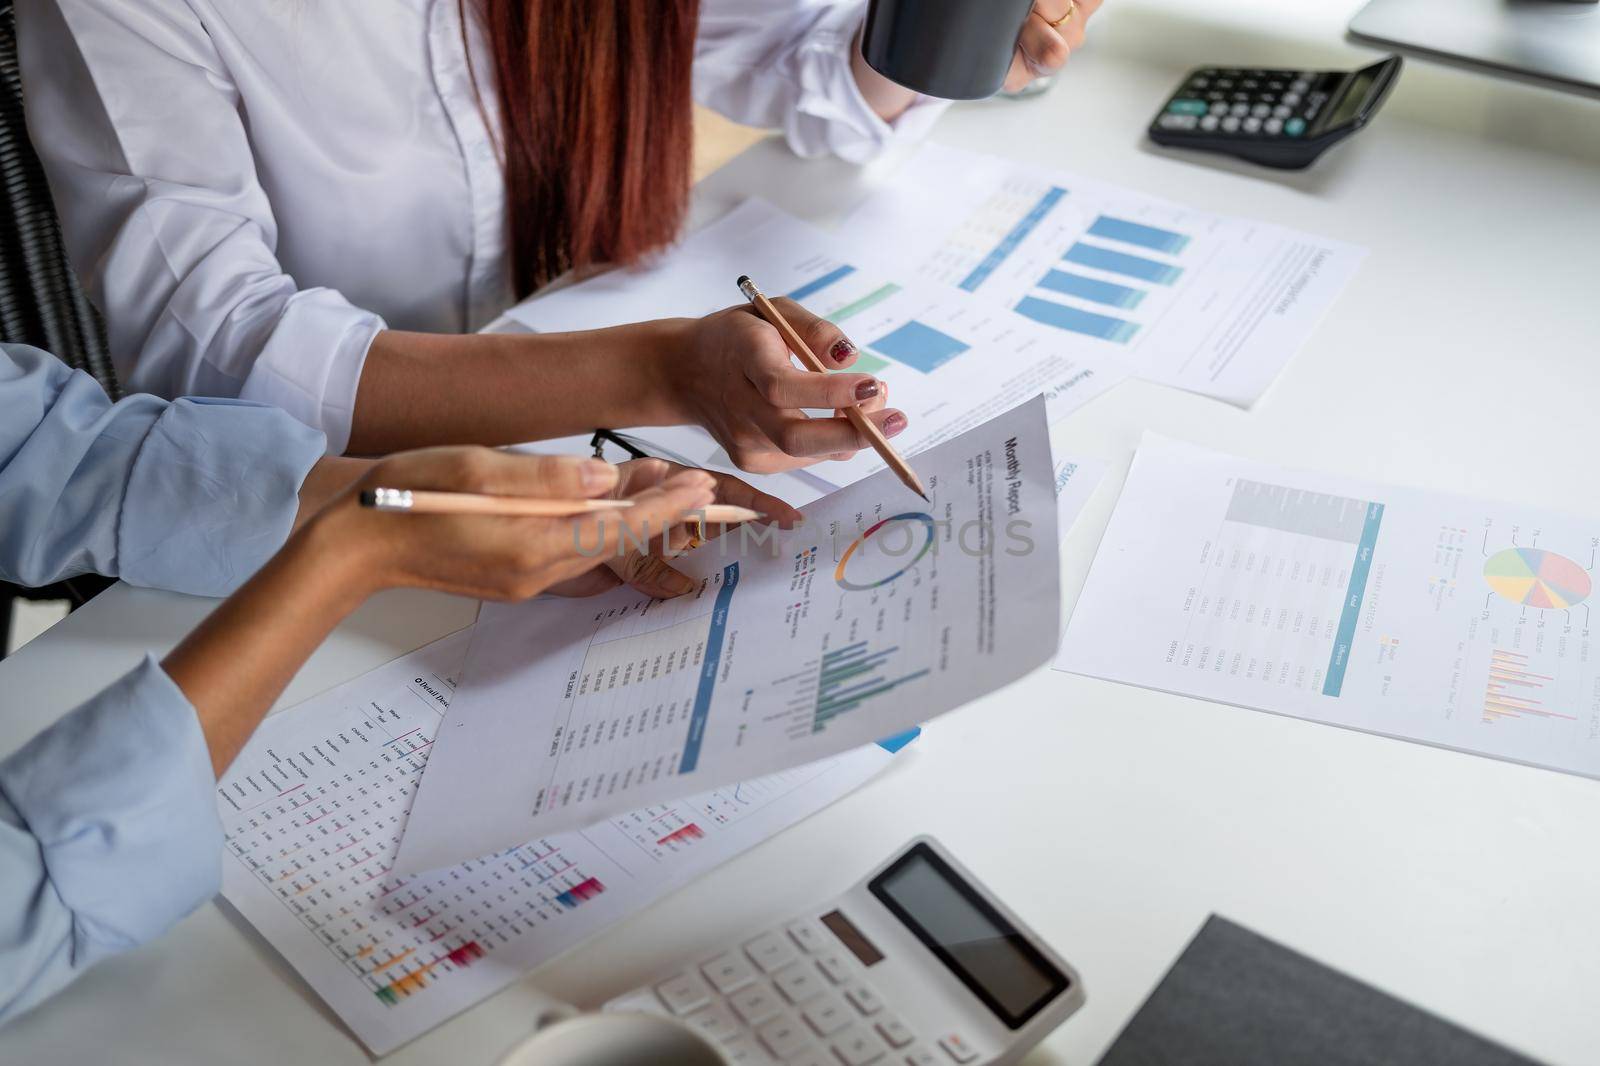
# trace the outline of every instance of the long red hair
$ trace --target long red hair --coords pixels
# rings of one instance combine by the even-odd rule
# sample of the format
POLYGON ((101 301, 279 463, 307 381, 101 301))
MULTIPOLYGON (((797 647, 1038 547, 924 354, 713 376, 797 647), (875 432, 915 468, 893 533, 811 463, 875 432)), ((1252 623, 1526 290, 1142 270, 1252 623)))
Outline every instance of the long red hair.
MULTIPOLYGON (((501 108, 501 142, 506 184, 512 279, 520 297, 567 271, 608 263, 630 264, 675 239, 684 218, 690 189, 692 140, 691 79, 699 0, 475 0, 484 20, 501 108)), ((467 0, 459 0, 465 21, 467 0)))

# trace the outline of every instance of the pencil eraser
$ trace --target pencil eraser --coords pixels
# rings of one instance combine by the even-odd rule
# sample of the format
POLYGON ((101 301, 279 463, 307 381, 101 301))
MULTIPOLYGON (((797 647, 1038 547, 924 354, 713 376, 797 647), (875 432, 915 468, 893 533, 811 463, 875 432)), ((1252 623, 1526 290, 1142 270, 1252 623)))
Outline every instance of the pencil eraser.
POLYGON ((359 495, 359 502, 362 507, 375 507, 377 503, 377 498, 375 490, 362 490, 359 495))
POLYGON ((757 294, 755 287, 748 275, 741 275, 737 281, 737 286, 741 292, 747 299, 754 300, 757 294))

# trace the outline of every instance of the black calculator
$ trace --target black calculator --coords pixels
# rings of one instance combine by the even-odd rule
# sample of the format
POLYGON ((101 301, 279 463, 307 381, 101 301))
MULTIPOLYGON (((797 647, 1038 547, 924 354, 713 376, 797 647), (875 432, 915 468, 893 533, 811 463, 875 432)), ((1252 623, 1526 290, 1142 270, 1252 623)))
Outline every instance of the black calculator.
POLYGON ((1266 166, 1288 169, 1305 168, 1331 146, 1368 123, 1397 80, 1403 62, 1396 55, 1354 72, 1203 68, 1193 71, 1152 122, 1148 134, 1158 144, 1226 153, 1266 166))

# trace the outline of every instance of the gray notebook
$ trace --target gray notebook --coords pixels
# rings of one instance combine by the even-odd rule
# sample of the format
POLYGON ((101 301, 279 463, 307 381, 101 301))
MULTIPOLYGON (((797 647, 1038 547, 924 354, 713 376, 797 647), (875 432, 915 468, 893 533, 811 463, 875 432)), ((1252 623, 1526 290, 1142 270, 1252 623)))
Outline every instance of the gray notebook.
POLYGON ((1534 1066, 1533 1061, 1407 1004, 1213 914, 1100 1061, 1099 1066, 1383 1066, 1534 1066))

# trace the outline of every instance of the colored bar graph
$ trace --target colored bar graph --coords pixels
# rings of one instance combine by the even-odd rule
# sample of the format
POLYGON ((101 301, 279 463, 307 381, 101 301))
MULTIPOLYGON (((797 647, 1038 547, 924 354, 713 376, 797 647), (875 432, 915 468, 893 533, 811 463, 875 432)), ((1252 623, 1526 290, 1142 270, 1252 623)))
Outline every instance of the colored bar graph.
POLYGON ((1043 220, 1052 208, 1067 194, 1067 190, 1052 186, 964 280, 958 286, 969 292, 975 292, 994 271, 1043 220))
POLYGON ((699 680, 679 772, 688 773, 695 769, 702 743, 727 623, 727 617, 733 593, 739 578, 739 565, 735 562, 724 568, 722 585, 717 594, 712 611, 699 680))
POLYGON ((1162 285, 1173 285, 1183 273, 1182 268, 1142 257, 1097 246, 1075 242, 1067 251, 1064 258, 1078 264, 1162 285))
POLYGON ((800 301, 828 287, 854 272, 855 267, 848 265, 843 265, 813 280, 786 294, 791 299, 800 301))
POLYGON ((704 838, 704 833, 697 824, 691 822, 658 839, 657 844, 663 846, 673 844, 687 843, 704 838))
POLYGON ((564 907, 571 909, 605 892, 605 887, 598 879, 591 877, 556 895, 556 901, 564 907))
POLYGON ((1494 648, 1491 657, 1482 721, 1490 724, 1507 719, 1517 719, 1527 716, 1575 721, 1577 717, 1546 709, 1535 694, 1555 679, 1551 676, 1531 673, 1528 655, 1494 648))
POLYGON ((1087 232, 1091 235, 1121 241, 1164 253, 1175 255, 1183 251, 1189 242, 1189 236, 1157 227, 1109 216, 1101 215, 1087 232))
POLYGON ((838 323, 872 307, 900 291, 900 285, 893 283, 887 283, 870 293, 825 315, 831 321, 838 323))
POLYGON ((1036 321, 1053 327, 1118 343, 1125 343, 1137 333, 1139 326, 1129 321, 1034 297, 1025 297, 1016 307, 1017 312, 1036 321))
POLYGON ((400 1000, 425 987, 433 970, 446 962, 456 966, 464 967, 485 956, 485 950, 475 941, 467 941, 463 945, 374 991, 381 1002, 391 1006, 397 1004, 400 1000))
POLYGON ((1039 283, 1039 287, 1055 292, 1088 300, 1105 305, 1126 309, 1136 308, 1146 295, 1145 291, 1052 268, 1039 283))
POLYGON ((866 642, 858 642, 823 653, 820 667, 816 700, 811 729, 813 733, 822 731, 830 720, 857 708, 865 701, 888 692, 901 685, 925 676, 929 671, 924 669, 893 679, 884 676, 892 666, 898 645, 875 651, 870 650, 866 642))
POLYGON ((924 373, 930 373, 946 362, 969 349, 968 344, 915 320, 910 320, 889 334, 870 344, 870 349, 924 373))

